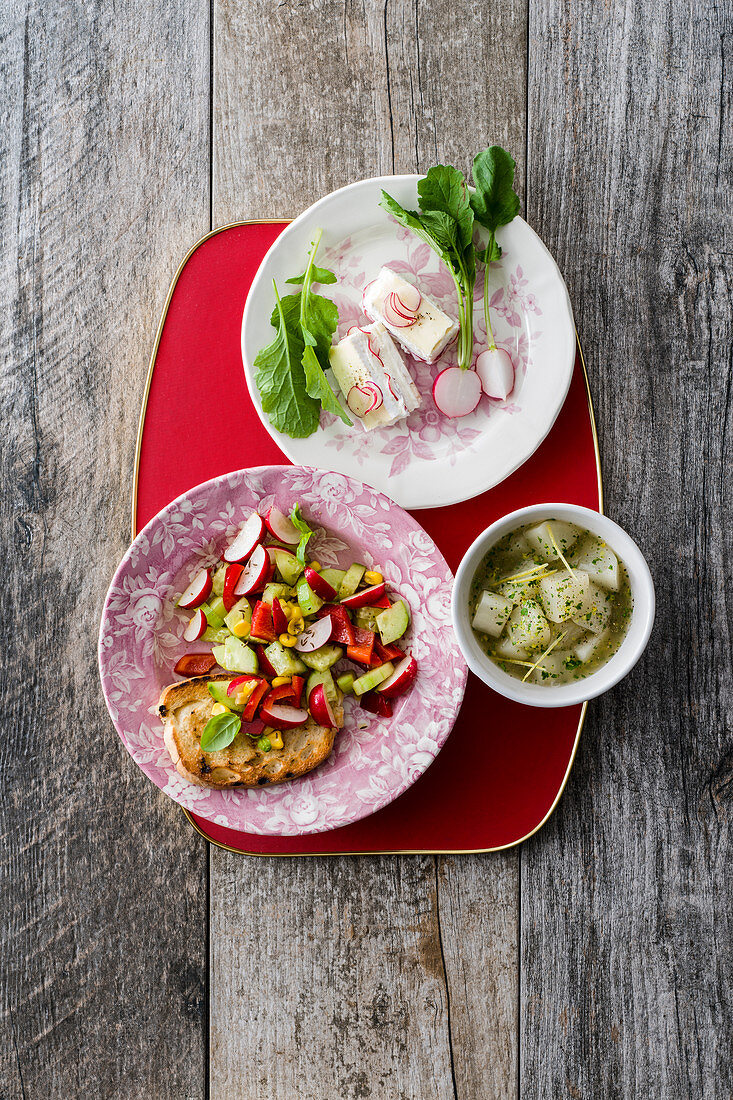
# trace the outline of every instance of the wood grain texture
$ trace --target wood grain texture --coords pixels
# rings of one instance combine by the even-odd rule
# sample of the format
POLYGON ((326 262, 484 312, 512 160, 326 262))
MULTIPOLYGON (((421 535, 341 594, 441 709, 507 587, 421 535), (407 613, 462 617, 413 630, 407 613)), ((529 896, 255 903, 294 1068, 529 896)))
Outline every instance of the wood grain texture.
POLYGON ((658 594, 657 624, 646 656, 624 683, 593 705, 570 784, 556 815, 522 853, 521 1096, 587 1098, 726 1098, 733 1096, 732 885, 731 603, 726 593, 731 573, 731 213, 731 7, 723 4, 628 3, 617 4, 535 3, 531 9, 528 191, 530 219, 555 255, 568 280, 589 365, 600 431, 607 511, 634 535, 649 558, 658 594))
MULTIPOLYGON (((211 852, 211 1100, 381 1097, 421 1100, 425 1097, 502 1098, 517 1093, 518 857, 516 853, 463 861, 415 857, 366 858, 248 859, 217 850, 211 852), (254 1029, 259 1058, 250 1059, 254 1029)), ((489 6, 469 0, 438 6, 399 0, 377 5, 328 0, 272 5, 262 0, 218 0, 215 5, 213 223, 258 216, 294 216, 321 195, 341 185, 374 174, 423 170, 444 159, 468 170, 473 155, 493 139, 507 143, 524 163, 526 4, 512 1, 489 6)))
POLYGON ((205 1095, 206 855, 172 802, 154 790, 125 752, 109 720, 99 686, 95 644, 105 590, 129 539, 129 499, 139 403, 157 317, 170 276, 189 241, 208 228, 208 13, 187 2, 160 6, 132 0, 122 10, 109 3, 18 3, 0 8, 1 71, 0 110, 0 216, 2 227, 2 468, 1 524, 3 729, 0 737, 3 941, 0 1094, 4 1098, 197 1098, 205 1095))

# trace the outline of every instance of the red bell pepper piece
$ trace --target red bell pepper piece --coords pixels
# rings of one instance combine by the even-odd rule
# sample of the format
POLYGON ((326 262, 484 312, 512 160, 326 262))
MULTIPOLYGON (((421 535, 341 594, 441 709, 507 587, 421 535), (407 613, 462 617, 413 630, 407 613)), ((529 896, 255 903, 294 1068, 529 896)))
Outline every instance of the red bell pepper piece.
POLYGON ((227 688, 227 696, 234 696, 241 685, 252 680, 259 680, 262 678, 253 674, 244 674, 233 679, 229 684, 227 688))
POLYGON ((273 598, 272 605, 272 616, 274 629, 277 635, 287 632, 288 626, 288 621, 279 598, 273 598))
POLYGON ((258 659, 258 665, 262 671, 269 677, 274 678, 277 676, 277 672, 269 660, 266 655, 264 646, 260 646, 256 651, 258 659))
POLYGON ((274 627, 272 610, 270 606, 262 601, 257 601, 253 610, 250 628, 250 636, 259 639, 263 639, 268 642, 275 641, 278 635, 274 627))
POLYGON ((376 639, 376 635, 373 631, 357 626, 354 627, 355 640, 354 644, 358 646, 367 646, 374 647, 376 639))
POLYGON ((370 691, 361 696, 359 701, 362 708, 381 717, 390 718, 393 716, 393 709, 390 700, 374 691, 370 691))
POLYGON ((280 685, 271 689, 267 697, 267 705, 270 706, 283 703, 284 701, 294 697, 294 692, 290 683, 284 685, 280 685))
POLYGON ((234 594, 234 590, 243 570, 243 566, 238 563, 233 563, 228 565, 225 575, 224 586, 222 597, 225 608, 228 613, 239 599, 234 594))
POLYGON ((380 657, 382 664, 388 661, 397 662, 404 658, 405 654, 396 644, 383 645, 377 637, 375 643, 375 652, 380 657))
POLYGON ((353 645, 347 646, 346 655, 348 659, 367 666, 371 665, 374 648, 373 644, 357 645, 353 645))
POLYGON ((263 678, 255 688, 246 705, 242 717, 245 722, 252 722, 258 709, 259 705, 269 690, 269 683, 263 678))
POLYGON ((291 681, 291 686, 293 690, 294 698, 294 706, 297 708, 301 706, 302 693, 305 683, 304 678, 298 675, 293 675, 291 681))
POLYGON ((179 659, 174 668, 174 673, 185 677, 205 675, 217 664, 216 660, 211 653, 200 653, 196 654, 186 654, 179 659))
POLYGON ((338 644, 347 645, 357 644, 353 626, 347 608, 337 604, 325 604, 317 613, 316 618, 320 619, 327 615, 331 615, 332 627, 330 641, 338 644))

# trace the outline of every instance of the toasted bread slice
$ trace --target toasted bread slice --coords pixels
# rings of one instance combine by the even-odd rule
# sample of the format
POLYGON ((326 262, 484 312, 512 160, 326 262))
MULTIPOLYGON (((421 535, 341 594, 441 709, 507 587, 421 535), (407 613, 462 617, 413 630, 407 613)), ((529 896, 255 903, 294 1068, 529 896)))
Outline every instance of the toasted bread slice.
MULTIPOLYGON (((159 713, 163 722, 165 743, 178 772, 187 780, 198 785, 220 789, 238 786, 255 787, 288 781, 310 772, 328 757, 332 749, 337 729, 320 726, 311 718, 301 727, 282 731, 283 749, 264 752, 257 749, 256 742, 243 731, 239 732, 230 746, 222 750, 206 753, 201 750, 200 739, 215 703, 206 686, 213 680, 232 680, 232 675, 221 674, 194 678, 172 684, 163 690, 159 703, 159 713)), ((343 708, 334 708, 339 728, 343 723, 343 708)))

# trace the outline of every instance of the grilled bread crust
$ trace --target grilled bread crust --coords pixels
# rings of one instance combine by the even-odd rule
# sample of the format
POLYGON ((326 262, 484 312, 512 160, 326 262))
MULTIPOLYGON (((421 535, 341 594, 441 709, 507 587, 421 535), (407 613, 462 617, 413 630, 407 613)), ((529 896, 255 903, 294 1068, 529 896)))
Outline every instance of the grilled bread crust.
MULTIPOLYGON (((177 682, 165 688, 161 695, 158 709, 164 728, 165 745, 179 774, 190 782, 201 786, 223 789, 240 786, 256 787, 289 781, 312 771, 330 755, 337 730, 343 723, 343 708, 334 708, 338 728, 320 727, 311 716, 303 726, 282 731, 283 749, 264 752, 257 749, 255 740, 249 737, 243 728, 227 748, 214 752, 202 752, 200 745, 201 735, 210 717, 214 701, 208 691, 208 683, 215 680, 232 680, 231 674, 214 674, 177 682)), ((263 724, 258 722, 245 727, 253 732, 263 724)))

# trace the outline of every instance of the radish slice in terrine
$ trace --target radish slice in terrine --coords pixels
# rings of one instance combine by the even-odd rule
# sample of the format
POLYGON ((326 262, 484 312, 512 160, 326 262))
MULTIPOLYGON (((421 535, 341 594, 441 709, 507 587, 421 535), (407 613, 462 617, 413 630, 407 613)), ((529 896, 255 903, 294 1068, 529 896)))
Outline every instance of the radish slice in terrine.
POLYGON ((420 396, 399 352, 384 326, 378 323, 365 328, 353 328, 349 334, 330 350, 330 365, 345 398, 348 408, 361 423, 365 431, 388 426, 402 419, 419 406, 420 396))
POLYGON ((382 267, 378 276, 366 289, 363 296, 363 310, 374 320, 382 323, 403 348, 414 357, 432 364, 444 349, 456 337, 459 324, 442 311, 434 301, 420 292, 419 288, 408 282, 388 267, 382 267))

